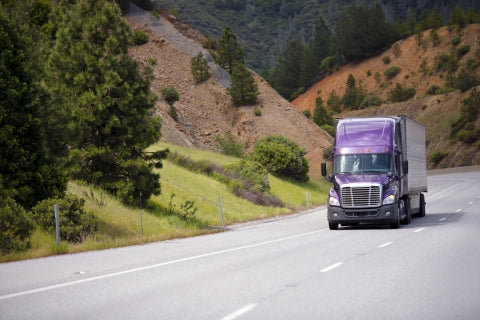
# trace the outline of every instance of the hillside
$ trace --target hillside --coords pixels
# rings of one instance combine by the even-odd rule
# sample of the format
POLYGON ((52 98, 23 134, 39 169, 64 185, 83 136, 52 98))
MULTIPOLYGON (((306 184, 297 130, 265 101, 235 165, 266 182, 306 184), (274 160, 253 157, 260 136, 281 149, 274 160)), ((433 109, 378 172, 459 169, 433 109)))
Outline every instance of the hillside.
POLYGON ((257 140, 268 135, 282 135, 291 139, 307 151, 306 157, 310 164, 310 177, 320 177, 320 163, 322 159, 322 150, 332 144, 333 138, 298 111, 287 101, 280 96, 264 81, 258 75, 254 75, 260 93, 256 106, 250 106, 235 107, 226 92, 225 81, 214 74, 205 82, 198 84, 194 82, 190 69, 190 59, 201 50, 201 34, 174 17, 162 15, 161 19, 151 14, 137 9, 136 13, 127 17, 132 29, 141 29, 149 35, 149 43, 131 48, 130 54, 144 67, 149 65, 149 59, 153 58, 157 61, 153 66, 155 78, 151 89, 161 97, 160 88, 171 86, 180 93, 180 100, 174 104, 179 114, 177 123, 168 114, 168 105, 159 97, 156 106, 163 119, 162 134, 164 140, 184 146, 216 150, 215 136, 222 136, 229 131, 246 144, 250 151, 257 140), (255 116, 253 111, 255 107, 261 109, 261 116, 255 116))
MULTIPOLYGON (((472 24, 463 29, 460 35, 443 27, 438 30, 440 43, 434 47, 429 36, 429 31, 424 31, 422 47, 417 44, 415 37, 404 39, 397 42, 401 53, 396 58, 392 48, 387 50, 380 55, 358 63, 352 63, 342 67, 314 85, 292 102, 297 110, 314 110, 316 97, 321 96, 326 102, 331 91, 335 91, 340 97, 344 94, 349 73, 353 75, 356 85, 361 87, 368 92, 372 92, 384 100, 388 97, 388 93, 398 82, 404 87, 412 87, 416 89, 416 98, 405 102, 392 104, 384 104, 379 107, 355 111, 344 112, 336 117, 388 115, 406 114, 425 125, 427 130, 427 157, 437 151, 449 154, 438 166, 442 168, 456 166, 462 166, 480 164, 480 152, 477 144, 471 145, 449 142, 448 137, 451 123, 460 115, 461 100, 468 95, 468 91, 464 93, 457 91, 434 96, 426 96, 427 89, 434 85, 444 88, 447 72, 437 71, 433 68, 437 56, 450 54, 452 47, 451 40, 459 35, 461 41, 454 49, 466 45, 470 45, 470 50, 458 60, 459 66, 458 70, 466 66, 467 60, 471 58, 477 59, 480 52, 480 24, 472 24), (401 70, 399 74, 389 81, 384 77, 384 71, 393 66, 398 66, 401 70), (426 61, 427 73, 420 72, 421 61, 426 61), (386 65, 383 61, 387 55, 390 59, 390 63, 386 65)), ((429 168, 433 168, 433 164, 429 164, 429 168)), ((477 127, 480 125, 477 120, 477 127)))

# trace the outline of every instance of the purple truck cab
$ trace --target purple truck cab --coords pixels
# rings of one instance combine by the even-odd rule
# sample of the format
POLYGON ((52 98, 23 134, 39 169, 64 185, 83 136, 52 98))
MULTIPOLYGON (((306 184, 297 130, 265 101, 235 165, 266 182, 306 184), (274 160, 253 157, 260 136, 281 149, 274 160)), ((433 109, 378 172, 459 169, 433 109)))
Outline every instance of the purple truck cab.
POLYGON ((425 216, 425 200, 422 192, 427 192, 427 182, 425 148, 425 130, 424 126, 405 116, 397 117, 361 118, 350 118, 338 120, 337 125, 333 153, 332 174, 327 175, 326 163, 322 163, 322 175, 334 184, 329 193, 327 211, 329 226, 330 230, 337 230, 339 225, 346 226, 355 226, 361 223, 380 224, 386 224, 397 229, 401 223, 410 224, 412 215, 425 216))

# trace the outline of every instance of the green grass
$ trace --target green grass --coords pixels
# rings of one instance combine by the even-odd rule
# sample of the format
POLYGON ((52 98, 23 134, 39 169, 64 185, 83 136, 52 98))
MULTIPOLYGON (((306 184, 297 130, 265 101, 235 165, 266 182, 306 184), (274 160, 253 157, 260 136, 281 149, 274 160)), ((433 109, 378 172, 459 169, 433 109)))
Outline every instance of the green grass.
MULTIPOLYGON (((306 197, 308 192, 309 208, 325 204, 330 183, 312 180, 306 183, 300 183, 275 177, 270 174, 269 179, 272 194, 279 198, 286 205, 282 207, 267 207, 257 205, 235 196, 228 186, 206 175, 189 171, 164 160, 162 169, 158 170, 160 174, 161 194, 150 198, 145 208, 131 208, 123 206, 120 201, 100 190, 76 181, 69 182, 67 191, 85 199, 85 209, 93 212, 99 218, 99 230, 82 243, 74 244, 64 242, 57 248, 54 235, 45 233, 38 228, 31 237, 31 250, 0 256, 0 262, 33 258, 65 253, 70 253, 132 245, 184 237, 190 237, 220 231, 218 227, 222 225, 218 203, 220 197, 224 219, 226 225, 282 215, 298 212, 307 208, 306 197), (178 209, 187 201, 193 201, 197 211, 194 219, 186 220, 177 215, 168 212, 169 204, 178 209)), ((191 149, 165 143, 159 143, 148 149, 159 150, 167 148, 196 160, 208 160, 223 165, 234 162, 236 158, 210 151, 191 149)))

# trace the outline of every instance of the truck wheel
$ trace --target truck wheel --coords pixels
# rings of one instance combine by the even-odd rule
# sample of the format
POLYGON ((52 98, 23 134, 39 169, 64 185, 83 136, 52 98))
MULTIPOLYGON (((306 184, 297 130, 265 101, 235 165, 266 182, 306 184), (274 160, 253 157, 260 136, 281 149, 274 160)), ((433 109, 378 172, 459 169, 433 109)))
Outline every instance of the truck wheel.
POLYGON ((332 230, 338 230, 338 223, 333 223, 329 222, 329 229, 332 230))
POLYGON ((420 209, 418 215, 420 217, 424 217, 426 213, 425 208, 425 199, 424 194, 420 194, 420 209))
POLYGON ((398 205, 396 221, 394 222, 390 225, 392 229, 398 229, 400 225, 401 219, 401 212, 400 203, 399 201, 398 205))
POLYGON ((410 224, 412 220, 411 210, 410 199, 409 197, 406 197, 404 201, 404 208, 406 215, 406 216, 403 222, 406 225, 410 224))

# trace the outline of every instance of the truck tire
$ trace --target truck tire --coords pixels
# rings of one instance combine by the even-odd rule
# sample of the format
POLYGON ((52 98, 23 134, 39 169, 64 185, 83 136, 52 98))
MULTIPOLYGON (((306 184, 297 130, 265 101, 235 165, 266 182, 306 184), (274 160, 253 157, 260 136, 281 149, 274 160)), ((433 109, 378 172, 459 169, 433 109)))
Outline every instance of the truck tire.
POLYGON ((401 213, 400 202, 399 200, 396 216, 396 221, 391 224, 390 227, 393 229, 398 229, 400 225, 401 221, 401 213))
POLYGON ((329 229, 332 230, 338 230, 338 223, 333 223, 329 222, 329 229))
POLYGON ((410 202, 410 198, 407 196, 404 200, 404 205, 406 216, 403 222, 403 224, 408 225, 410 224, 412 220, 411 207, 410 202))
POLYGON ((425 199, 424 194, 420 194, 420 209, 418 215, 420 217, 425 217, 426 212, 425 209, 425 199))

